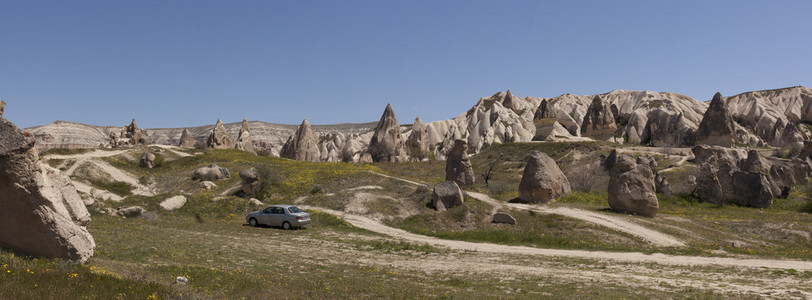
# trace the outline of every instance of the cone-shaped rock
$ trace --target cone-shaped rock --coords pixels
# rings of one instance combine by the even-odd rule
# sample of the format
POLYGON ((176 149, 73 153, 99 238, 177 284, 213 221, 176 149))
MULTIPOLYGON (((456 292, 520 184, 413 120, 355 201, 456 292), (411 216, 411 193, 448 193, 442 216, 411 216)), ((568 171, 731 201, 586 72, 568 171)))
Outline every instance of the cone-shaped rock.
POLYGON ((194 148, 196 144, 196 140, 192 134, 188 129, 184 129, 181 136, 179 144, 180 147, 189 148, 194 148))
POLYGON ((303 161, 319 162, 320 158, 320 152, 318 144, 318 137, 316 136, 306 118, 297 129, 295 133, 287 141, 280 152, 280 157, 303 161))
POLYGON ((567 195, 571 192, 571 187, 567 178, 557 165, 555 161, 546 154, 538 151, 532 151, 528 158, 528 162, 525 168, 519 187, 519 199, 524 202, 531 203, 546 203, 567 195))
POLYGON ((725 147, 729 147, 733 145, 736 137, 734 123, 729 111, 727 103, 720 93, 716 93, 704 115, 702 120, 696 132, 696 144, 717 145, 725 147))
POLYGON ((217 149, 230 149, 234 148, 234 141, 228 133, 221 120, 219 118, 207 140, 207 147, 217 149))
POLYGON ((27 136, 13 124, 0 116, 0 208, 0 247, 9 248, 30 255, 68 259, 81 263, 85 262, 94 254, 95 244, 93 238, 86 228, 90 220, 90 216, 70 179, 60 171, 38 163, 38 157, 33 138, 27 136))
POLYGON ((240 129, 238 135, 237 141, 234 148, 247 151, 253 151, 253 147, 251 135, 246 118, 244 118, 240 129))
POLYGON ((406 152, 405 145, 401 135, 401 130, 390 103, 388 104, 380 120, 377 125, 372 138, 370 142, 368 150, 374 162, 394 162, 401 161, 406 152))
POLYGON ((419 161, 424 159, 428 157, 429 146, 428 137, 428 131, 426 126, 418 116, 414 122, 412 127, 412 131, 408 138, 406 142, 406 148, 409 155, 412 158, 419 161))
POLYGON ((609 169, 610 177, 608 185, 608 204, 614 211, 632 213, 648 217, 654 217, 657 213, 659 208, 654 177, 649 165, 645 164, 638 164, 636 160, 631 156, 624 154, 617 154, 617 150, 613 150, 605 166, 609 169))
POLYGON ((554 128, 558 118, 551 105, 550 106, 546 99, 542 100, 534 115, 533 121, 536 128, 536 133, 532 140, 537 141, 543 141, 547 139, 552 132, 554 128))
POLYGON ((467 153, 468 149, 467 143, 463 140, 455 140, 453 148, 447 153, 446 166, 446 181, 453 181, 461 185, 470 185, 475 183, 475 177, 470 159, 467 153))
POLYGON ((613 114, 609 105, 597 94, 588 108, 583 120, 581 127, 581 135, 601 140, 607 140, 613 137, 617 128, 613 114))
POLYGON ((511 109, 515 111, 517 109, 514 97, 509 89, 508 89, 505 96, 504 100, 502 102, 502 106, 506 108, 511 109))

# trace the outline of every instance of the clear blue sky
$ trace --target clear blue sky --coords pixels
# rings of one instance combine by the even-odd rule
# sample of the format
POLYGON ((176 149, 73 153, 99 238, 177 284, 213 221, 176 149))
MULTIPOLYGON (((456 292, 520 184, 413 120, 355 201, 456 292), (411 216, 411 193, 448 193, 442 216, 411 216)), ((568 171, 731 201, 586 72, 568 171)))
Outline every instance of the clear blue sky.
POLYGON ((123 126, 135 117, 144 128, 210 125, 220 118, 229 123, 247 119, 298 125, 304 117, 314 124, 376 121, 390 101, 401 123, 411 123, 417 114, 426 121, 452 118, 470 108, 478 98, 509 89, 518 96, 553 97, 564 93, 593 94, 618 89, 673 91, 707 101, 717 90, 726 95, 753 90, 812 84, 812 1, 530 1, 74 1, 0 1, 0 98, 8 102, 6 116, 21 128, 65 120, 91 124, 123 126))

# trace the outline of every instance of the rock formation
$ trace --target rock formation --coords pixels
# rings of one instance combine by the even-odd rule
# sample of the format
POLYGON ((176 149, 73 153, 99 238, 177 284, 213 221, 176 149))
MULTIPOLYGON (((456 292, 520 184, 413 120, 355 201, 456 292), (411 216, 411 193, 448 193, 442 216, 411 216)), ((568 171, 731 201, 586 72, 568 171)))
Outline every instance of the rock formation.
POLYGON ((38 154, 34 146, 35 142, 33 138, 19 129, 7 119, 0 117, 0 208, 0 246, 12 249, 29 255, 69 259, 81 263, 85 262, 94 254, 95 244, 93 238, 86 228, 90 220, 90 216, 70 179, 60 171, 38 163, 38 154))
POLYGON ((713 98, 696 132, 696 144, 716 145, 726 147, 734 145, 736 138, 736 133, 734 123, 728 109, 728 105, 720 93, 716 93, 713 98))
POLYGON ((418 116, 414 122, 411 133, 407 139, 405 144, 407 152, 412 159, 420 161, 428 157, 429 148, 428 133, 426 126, 418 116))
POLYGON ((246 151, 253 152, 254 150, 253 144, 250 131, 248 125, 247 119, 244 118, 240 129, 238 135, 237 141, 234 148, 246 151))
MULTIPOLYGON (((755 149, 747 153, 745 158, 742 158, 741 150, 737 150, 721 148, 710 148, 697 146, 693 149, 696 161, 701 166, 696 181, 696 193, 702 201, 720 205, 727 204, 732 204, 762 208, 770 207, 774 197, 784 197, 795 182, 795 175, 791 161, 769 161, 762 157, 755 149)), ((806 174, 797 174, 801 176, 806 174)))
POLYGON ((149 152, 144 152, 141 157, 139 163, 140 167, 152 169, 154 167, 155 163, 156 156, 153 154, 149 152))
POLYGON ((609 104, 602 99, 601 96, 595 96, 586 112, 581 128, 581 135, 584 136, 602 140, 607 140, 613 137, 617 128, 614 117, 609 104))
POLYGON ((493 215, 493 219, 492 223, 503 224, 510 224, 512 225, 516 223, 516 221, 514 217, 509 214, 502 212, 498 212, 493 215))
POLYGON ((3 117, 4 112, 6 103, 2 100, 0 100, 0 117, 3 117))
POLYGON ((221 149, 230 149, 234 148, 234 142, 232 138, 228 133, 221 120, 218 119, 207 140, 206 144, 208 148, 221 149))
MULTIPOLYGON (((692 126, 681 113, 674 111, 658 108, 651 111, 647 114, 645 124, 639 138, 638 144, 649 144, 656 147, 680 147, 684 145, 694 145, 696 137, 695 134, 696 127, 692 126)), ((633 136, 630 132, 633 128, 627 124, 627 137, 633 136)), ((631 117, 636 119, 634 113, 631 117)), ((630 124, 634 121, 630 120, 630 124)))
POLYGON ((127 218, 135 218, 142 217, 146 211, 142 206, 132 206, 128 207, 123 207, 119 208, 116 212, 117 215, 127 218))
POLYGON ((230 178, 230 172, 226 168, 220 167, 215 164, 210 164, 209 166, 196 169, 193 176, 194 179, 198 179, 204 181, 211 181, 223 179, 230 178))
POLYGON ((401 135, 401 130, 390 103, 388 104, 384 112, 377 125, 369 145, 368 151, 372 157, 374 162, 394 162, 403 161, 406 154, 405 145, 401 135))
POLYGON ((290 136, 280 152, 280 157, 303 161, 318 162, 320 159, 320 152, 318 144, 318 138, 314 133, 310 125, 305 118, 294 134, 295 135, 290 136))
POLYGON ((656 192, 662 194, 666 196, 670 196, 673 195, 669 182, 667 181, 665 177, 660 176, 660 173, 656 173, 655 176, 655 180, 656 192))
POLYGON ((255 195, 258 191, 259 185, 260 184, 259 179, 259 174, 257 169, 253 167, 239 172, 239 176, 241 180, 242 189, 245 194, 251 196, 255 195))
POLYGON ((196 145, 196 140, 192 134, 188 129, 184 128, 184 129, 181 135, 180 141, 178 146, 184 148, 194 148, 196 145))
POLYGON ((171 211, 172 210, 176 210, 181 208, 185 205, 187 201, 186 197, 182 195, 178 195, 178 196, 171 197, 166 199, 162 201, 159 205, 162 209, 171 211))
POLYGON ((453 147, 449 153, 446 162, 446 174, 445 181, 453 181, 461 185, 470 185, 475 183, 475 176, 470 159, 467 153, 468 151, 468 147, 466 142, 462 140, 456 140, 453 147))
POLYGON ((799 128, 789 125, 804 122, 812 122, 812 89, 798 86, 786 88, 748 92, 729 97, 726 101, 731 115, 735 121, 770 145, 778 147, 801 147, 805 135, 794 133, 799 128))
POLYGON ((147 131, 143 129, 139 129, 135 119, 132 119, 131 123, 123 128, 117 137, 111 133, 111 137, 110 144, 114 147, 131 146, 138 145, 146 145, 154 143, 154 140, 148 135, 147 131))
POLYGON ((658 200, 656 196, 655 182, 654 177, 649 165, 643 164, 638 164, 634 157, 624 154, 618 154, 616 149, 612 151, 605 166, 609 169, 610 177, 608 185, 608 203, 611 208, 616 211, 636 214, 648 217, 654 217, 657 213, 659 209, 658 200))
POLYGON ((463 204, 464 201, 462 192, 459 186, 454 181, 446 181, 434 186, 432 197, 432 205, 439 211, 443 211, 463 204))
POLYGON ((508 89, 502 102, 502 106, 508 109, 515 110, 519 109, 518 105, 515 103, 517 102, 509 89, 508 89))
POLYGON ((546 203, 567 195, 571 192, 571 187, 567 178, 559 168, 554 160, 544 153, 537 151, 532 151, 528 157, 527 161, 519 187, 519 198, 522 202, 531 203, 546 203))
POLYGON ((550 137, 557 122, 558 117, 551 105, 549 105, 547 100, 542 100, 537 109, 534 115, 533 121, 535 126, 536 130, 535 134, 532 140, 537 141, 542 141, 546 140, 550 137))

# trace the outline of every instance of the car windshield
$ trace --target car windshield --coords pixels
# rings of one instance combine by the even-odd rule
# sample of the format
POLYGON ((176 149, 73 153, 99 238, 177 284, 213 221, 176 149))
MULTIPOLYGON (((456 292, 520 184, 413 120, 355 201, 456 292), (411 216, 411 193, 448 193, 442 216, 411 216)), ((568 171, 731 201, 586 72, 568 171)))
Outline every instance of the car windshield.
POLYGON ((291 207, 290 207, 287 209, 291 212, 289 213, 298 213, 303 211, 297 207, 293 206, 291 207))

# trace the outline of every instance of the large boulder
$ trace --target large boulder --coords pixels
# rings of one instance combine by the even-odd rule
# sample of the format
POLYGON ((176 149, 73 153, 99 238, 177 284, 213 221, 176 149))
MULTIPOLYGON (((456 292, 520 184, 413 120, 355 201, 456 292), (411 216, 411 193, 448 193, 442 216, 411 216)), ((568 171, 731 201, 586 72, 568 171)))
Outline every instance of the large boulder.
POLYGON ((196 141, 194 137, 190 131, 188 129, 184 128, 179 143, 179 147, 188 148, 194 148, 196 145, 196 141))
POLYGON ((445 181, 434 186, 432 197, 432 203, 436 210, 441 211, 455 207, 463 204, 464 201, 462 191, 456 183, 452 181, 445 181))
POLYGON ((524 202, 531 203, 546 203, 567 195, 571 192, 571 187, 567 178, 559 168, 554 160, 546 154, 539 151, 532 151, 527 159, 528 161, 523 174, 519 187, 519 199, 524 202))
POLYGON ((554 129, 558 119, 558 115, 556 114, 551 104, 550 106, 546 99, 542 100, 535 112, 533 120, 536 130, 535 134, 532 140, 537 141, 544 141, 555 136, 551 135, 554 129))
POLYGON ((250 131, 248 124, 247 118, 244 118, 241 127, 239 131, 237 140, 235 144, 235 148, 246 151, 253 152, 254 149, 250 131))
POLYGON ((0 117, 0 208, 0 246, 31 255, 67 259, 81 263, 85 262, 94 254, 95 242, 86 227, 90 221, 90 215, 70 179, 60 171, 38 163, 38 156, 33 137, 23 132, 5 118, 0 117))
POLYGON ((313 131, 308 121, 305 119, 298 127, 294 134, 290 136, 280 152, 280 157, 302 161, 319 162, 321 155, 318 144, 319 139, 318 138, 313 131))
POLYGON ((227 130, 220 119, 218 119, 207 140, 206 144, 208 148, 221 149, 230 149, 234 148, 234 142, 231 136, 229 135, 227 130))
POLYGON ((186 197, 182 195, 178 195, 178 196, 171 197, 166 199, 159 204, 160 207, 165 210, 170 210, 168 211, 179 209, 183 207, 186 203, 187 201, 186 197))
POLYGON ((736 128, 728 108, 727 102, 723 99, 721 94, 717 92, 714 96, 697 129, 695 143, 698 145, 704 144, 709 145, 716 145, 726 147, 731 147, 736 141, 736 128))
POLYGON ((613 113, 609 104, 596 94, 587 110, 581 126, 581 136, 590 137, 601 140, 607 140, 613 137, 617 127, 613 113))
POLYGON ((388 104, 383 114, 376 127, 369 145, 368 151, 372 157, 374 162, 394 162, 403 161, 406 154, 405 144, 402 138, 400 125, 398 123, 390 103, 388 104))
POLYGON ((448 152, 446 160, 446 174, 445 181, 453 181, 461 185, 470 185, 475 183, 475 177, 471 162, 467 152, 468 152, 468 147, 466 142, 462 140, 456 140, 452 149, 448 152))
POLYGON ((608 164, 610 176, 608 187, 608 205, 615 211, 631 213, 648 217, 653 217, 657 214, 659 207, 655 186, 654 176, 649 165, 637 163, 634 157, 624 154, 617 154, 615 149, 610 156, 614 159, 613 163, 608 164))
POLYGON ((149 152, 144 152, 141 157, 139 163, 140 167, 152 169, 154 167, 155 163, 156 156, 153 154, 149 152))
POLYGON ((731 156, 709 156, 704 161, 696 160, 701 165, 696 181, 696 192, 699 199, 705 202, 721 205, 726 204, 732 204, 762 208, 770 207, 774 197, 785 196, 789 189, 795 182, 792 168, 774 164, 761 157, 759 153, 753 150, 748 153, 746 158, 736 159, 731 156))
POLYGON ((429 148, 428 131, 426 126, 418 116, 413 123, 411 132, 405 143, 407 152, 412 159, 420 161, 428 157, 429 148))
POLYGON ((252 167, 246 170, 240 171, 239 174, 241 181, 242 188, 243 192, 247 195, 255 195, 260 184, 259 179, 259 174, 257 169, 252 167))
POLYGON ((492 223, 503 224, 510 224, 512 225, 516 223, 516 221, 514 217, 509 214, 502 212, 498 212, 493 215, 493 219, 492 223))
POLYGON ((215 164, 210 164, 209 166, 196 169, 193 176, 194 179, 198 179, 204 181, 210 181, 219 180, 227 178, 230 178, 230 172, 226 168, 220 167, 215 164))

